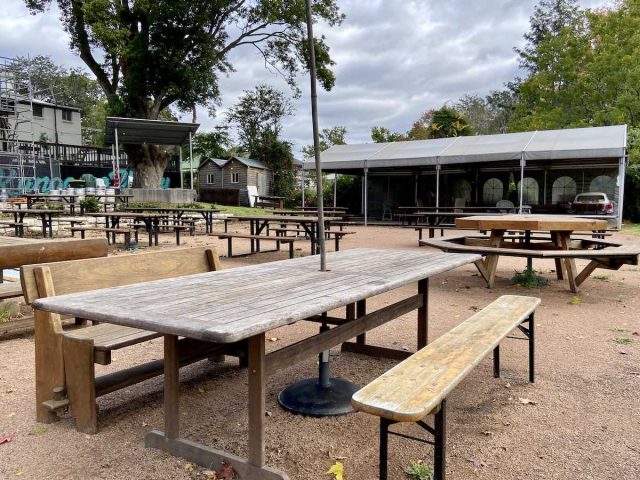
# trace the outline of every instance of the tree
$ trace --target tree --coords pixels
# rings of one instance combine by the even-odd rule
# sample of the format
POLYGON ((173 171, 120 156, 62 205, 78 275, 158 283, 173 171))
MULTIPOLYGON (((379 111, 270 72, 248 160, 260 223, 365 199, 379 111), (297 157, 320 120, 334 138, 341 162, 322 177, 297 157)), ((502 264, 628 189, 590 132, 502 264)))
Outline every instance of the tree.
POLYGON ((49 56, 38 55, 31 58, 23 57, 16 57, 13 66, 24 75, 30 77, 35 98, 54 104, 77 107, 82 111, 82 136, 86 144, 101 146, 103 142, 106 113, 106 100, 98 83, 79 68, 68 68, 55 64, 49 56))
POLYGON ((465 117, 453 108, 444 105, 440 109, 425 113, 422 118, 430 118, 431 120, 428 126, 430 138, 442 138, 474 135, 473 127, 469 125, 465 117))
POLYGON ((193 138, 193 149, 194 153, 207 158, 223 158, 227 157, 227 152, 230 141, 227 129, 219 128, 213 131, 196 133, 193 138))
MULTIPOLYGON (((55 1, 61 13, 61 21, 70 38, 71 45, 92 72, 107 98, 110 114, 157 120, 161 112, 173 105, 181 111, 191 111, 197 105, 204 105, 214 109, 219 96, 218 77, 233 71, 230 53, 238 47, 251 46, 261 53, 267 66, 277 70, 294 86, 297 73, 308 66, 305 42, 305 0, 223 0, 196 2, 188 0, 24 0, 31 13, 42 13, 55 1)), ((154 145, 132 146, 126 145, 130 166, 135 169, 134 186, 158 188, 169 156, 154 145)), ((336 81, 330 68, 333 64, 323 36, 315 40, 315 51, 318 64, 318 78, 324 89, 330 89, 336 81)), ((344 20, 335 0, 314 0, 314 18, 335 26, 344 20)))
POLYGON ((407 136, 396 132, 392 132, 388 129, 384 127, 372 127, 371 132, 371 136, 372 140, 376 143, 384 143, 402 141, 407 141, 407 136))
MULTIPOLYGON (((334 127, 322 129, 319 135, 319 146, 321 152, 326 150, 332 146, 337 145, 346 145, 346 139, 347 129, 343 126, 334 126, 334 127)), ((306 158, 313 158, 315 154, 313 145, 302 148, 303 154, 306 158)))

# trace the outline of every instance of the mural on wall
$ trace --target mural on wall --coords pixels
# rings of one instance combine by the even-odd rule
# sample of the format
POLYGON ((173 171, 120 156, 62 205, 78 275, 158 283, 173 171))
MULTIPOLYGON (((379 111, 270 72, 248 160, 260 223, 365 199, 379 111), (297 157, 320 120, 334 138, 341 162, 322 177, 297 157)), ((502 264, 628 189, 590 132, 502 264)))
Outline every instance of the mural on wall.
MULTIPOLYGON (((48 193, 52 190, 58 190, 67 188, 70 182, 77 179, 71 176, 62 179, 59 175, 52 178, 48 176, 35 176, 35 182, 32 178, 23 180, 19 177, 18 170, 13 168, 0 169, 0 189, 13 190, 22 190, 22 186, 21 179, 24 183, 24 189, 27 191, 34 191, 44 193, 48 193)), ((120 188, 128 188, 130 183, 133 179, 133 170, 120 169, 120 188)), ((100 177, 96 177, 88 173, 81 176, 80 178, 101 178, 106 186, 111 185, 114 177, 114 173, 112 169, 106 176, 100 177)), ((161 184, 161 189, 168 189, 170 186, 170 177, 163 177, 161 184)))

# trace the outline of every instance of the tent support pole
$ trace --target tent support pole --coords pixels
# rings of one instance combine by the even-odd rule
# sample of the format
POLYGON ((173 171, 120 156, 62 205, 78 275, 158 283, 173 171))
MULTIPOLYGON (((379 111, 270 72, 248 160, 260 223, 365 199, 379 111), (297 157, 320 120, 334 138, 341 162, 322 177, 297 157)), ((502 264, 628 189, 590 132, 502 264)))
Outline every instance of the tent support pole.
POLYGON ((419 172, 416 172, 414 175, 414 206, 418 207, 418 188, 419 172))
POLYGON ((619 167, 618 204, 618 212, 616 224, 618 230, 622 229, 623 210, 624 200, 625 174, 626 176, 626 159, 624 155, 619 161, 619 167))
POLYGON ((523 214, 523 200, 524 184, 523 179, 524 181, 524 175, 525 163, 524 152, 521 156, 520 161, 520 181, 519 204, 519 214, 523 214))
POLYGON ((193 167, 193 152, 192 137, 192 133, 190 130, 189 135, 189 146, 190 168, 190 187, 192 191, 194 188, 193 167))
POLYGON ((439 206, 440 194, 440 173, 441 165, 436 163, 436 212, 438 211, 440 204, 439 206))
POLYGON ((305 171, 303 167, 301 174, 301 193, 302 191, 301 198, 301 203, 302 203, 301 207, 304 207, 305 205, 305 171))
POLYGON ((337 205, 337 173, 334 173, 334 181, 333 203, 334 211, 337 205))
POLYGON ((363 201, 364 219, 364 226, 367 226, 368 222, 368 170, 366 166, 364 169, 363 201))
POLYGON ((115 138, 115 157, 113 166, 114 176, 114 187, 120 187, 119 174, 119 141, 118 130, 117 125, 114 130, 115 138))
POLYGON ((183 189, 184 189, 184 181, 182 167, 183 157, 182 146, 180 146, 179 151, 179 160, 180 166, 179 170, 180 174, 180 188, 183 189))

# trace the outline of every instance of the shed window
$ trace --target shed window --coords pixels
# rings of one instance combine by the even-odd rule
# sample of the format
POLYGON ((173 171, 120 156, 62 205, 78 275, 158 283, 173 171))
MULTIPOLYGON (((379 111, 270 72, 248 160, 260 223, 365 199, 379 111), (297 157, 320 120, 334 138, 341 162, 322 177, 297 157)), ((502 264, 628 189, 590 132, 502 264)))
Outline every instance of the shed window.
POLYGON ((503 199, 503 195, 504 187, 503 183, 500 179, 496 178, 490 178, 484 183, 483 188, 483 204, 488 205, 495 205, 499 201, 503 199))
POLYGON ((206 183, 209 184, 213 184, 214 182, 214 174, 207 174, 206 177, 206 183))
POLYGON ((237 172, 232 172, 231 175, 231 183, 239 183, 239 173, 237 172))
MULTIPOLYGON (((530 177, 525 177, 523 180, 524 185, 523 192, 523 204, 528 205, 535 205, 539 204, 539 187, 538 183, 534 178, 530 177)), ((521 182, 518 182, 518 195, 520 195, 521 182)))
POLYGON ((32 106, 33 112, 33 116, 42 118, 43 116, 43 107, 44 106, 35 104, 32 106))
POLYGON ((563 176, 558 178, 553 182, 552 191, 552 203, 556 204, 560 204, 573 201, 577 192, 577 185, 574 179, 568 176, 563 176))
POLYGON ((62 120, 71 122, 72 120, 72 111, 68 110, 62 110, 62 120))

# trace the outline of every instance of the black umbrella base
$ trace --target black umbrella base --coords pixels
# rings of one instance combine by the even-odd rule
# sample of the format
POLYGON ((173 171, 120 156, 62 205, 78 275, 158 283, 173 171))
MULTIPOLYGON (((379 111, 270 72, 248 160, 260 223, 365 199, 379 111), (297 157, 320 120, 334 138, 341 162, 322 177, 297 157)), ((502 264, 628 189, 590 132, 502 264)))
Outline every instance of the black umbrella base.
POLYGON ((330 386, 325 388, 318 386, 318 378, 310 378, 293 384, 281 391, 278 396, 278 402, 285 409, 293 413, 314 417, 319 417, 343 415, 354 411, 351 405, 351 397, 360 387, 346 380, 332 377, 330 386))

